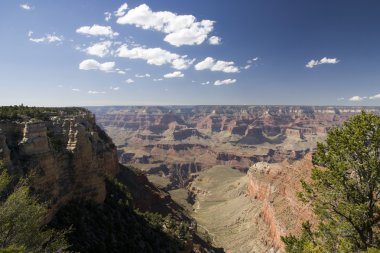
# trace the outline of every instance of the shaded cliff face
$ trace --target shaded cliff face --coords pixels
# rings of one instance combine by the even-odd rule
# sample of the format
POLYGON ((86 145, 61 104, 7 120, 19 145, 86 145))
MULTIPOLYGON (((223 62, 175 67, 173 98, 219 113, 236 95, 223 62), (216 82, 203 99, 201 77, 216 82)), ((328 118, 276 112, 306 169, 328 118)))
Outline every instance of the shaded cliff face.
POLYGON ((27 117, 24 121, 16 120, 0 120, 0 159, 4 160, 12 175, 22 175, 28 173, 31 177, 31 187, 43 200, 48 201, 53 213, 61 206, 72 200, 87 200, 102 204, 106 195, 104 178, 108 175, 114 175, 119 171, 116 148, 109 137, 95 124, 95 116, 84 109, 74 115, 59 113, 61 115, 51 115, 47 120, 42 121, 27 117))
MULTIPOLYGON (((165 181, 167 189, 174 189, 186 187, 191 180, 193 174, 217 165, 231 166, 245 173, 253 165, 258 162, 278 163, 287 160, 298 160, 315 148, 318 141, 323 141, 329 129, 339 126, 352 115, 360 113, 361 108, 355 107, 270 106, 143 106, 139 107, 128 106, 124 107, 95 107, 89 108, 96 114, 98 123, 113 139, 118 147, 119 159, 122 164, 135 166, 146 172, 154 180, 161 176, 160 184, 165 181)), ((365 109, 380 114, 380 108, 374 107, 365 109)))

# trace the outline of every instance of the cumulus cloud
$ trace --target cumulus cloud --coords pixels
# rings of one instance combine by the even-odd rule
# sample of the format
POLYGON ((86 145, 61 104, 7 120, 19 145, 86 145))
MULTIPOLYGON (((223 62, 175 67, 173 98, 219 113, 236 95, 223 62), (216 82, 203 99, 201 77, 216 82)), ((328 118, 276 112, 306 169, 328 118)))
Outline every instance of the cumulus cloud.
POLYGON ((80 92, 80 89, 74 88, 71 90, 75 92, 80 92))
POLYGON ((130 84, 134 83, 134 80, 130 78, 125 81, 125 82, 129 84, 130 84))
POLYGON ((367 97, 354 96, 348 99, 351 101, 352 101, 356 102, 361 101, 367 98, 367 97))
POLYGON ((217 36, 213 36, 209 38, 209 44, 214 45, 220 45, 221 43, 221 38, 217 36))
POLYGON ((236 83, 237 80, 235 79, 227 79, 223 80, 216 80, 214 83, 214 85, 218 86, 221 85, 228 85, 236 83))
POLYGON ((32 8, 30 5, 26 4, 20 4, 20 8, 24 9, 25 10, 31 10, 32 8))
POLYGON ((193 15, 180 15, 167 11, 153 12, 148 5, 144 4, 128 11, 125 15, 121 16, 117 19, 117 24, 125 24, 134 25, 143 29, 150 29, 159 31, 167 34, 163 40, 177 47, 184 45, 198 45, 203 43, 207 39, 208 35, 213 29, 214 21, 208 20, 197 21, 193 15))
POLYGON ((205 81, 207 82, 202 82, 201 85, 206 85, 210 84, 210 81, 205 81))
POLYGON ((97 61, 92 59, 88 59, 83 61, 79 64, 79 69, 84 70, 98 70, 106 72, 112 72, 115 65, 115 62, 108 62, 100 63, 97 61))
POLYGON ((36 43, 53 43, 58 42, 56 43, 62 42, 63 38, 63 36, 58 36, 54 34, 48 34, 43 37, 37 38, 33 38, 31 37, 33 33, 34 32, 30 31, 28 32, 29 40, 36 43))
POLYGON ((339 60, 336 58, 329 58, 325 57, 319 60, 315 60, 313 59, 309 61, 306 65, 307 68, 313 68, 318 65, 325 64, 335 64, 339 63, 339 60))
POLYGON ((87 92, 90 94, 104 94, 107 92, 102 91, 98 91, 90 90, 87 92))
POLYGON ((161 78, 157 78, 159 79, 153 79, 154 82, 163 81, 163 79, 161 78))
POLYGON ((121 5, 118 10, 114 12, 114 15, 118 17, 124 16, 125 15, 125 11, 128 9, 128 5, 129 4, 125 3, 121 5))
POLYGON ((92 55, 98 56, 99 57, 103 57, 109 54, 110 52, 110 48, 112 44, 112 42, 110 41, 102 41, 104 42, 100 42, 96 43, 89 47, 84 50, 87 54, 92 55))
POLYGON ((127 73, 125 71, 119 70, 117 72, 118 74, 125 75, 127 73))
POLYGON ((163 77, 166 78, 179 78, 184 77, 184 74, 183 73, 179 71, 174 71, 176 72, 169 73, 164 75, 163 77))
POLYGON ((375 94, 377 95, 370 96, 369 99, 373 100, 374 99, 380 99, 380 94, 375 94))
POLYGON ((135 77, 138 78, 145 78, 150 77, 150 74, 148 73, 144 74, 135 74, 135 77))
POLYGON ((108 12, 104 12, 105 17, 105 21, 107 22, 110 21, 111 17, 112 17, 112 13, 108 12))
POLYGON ((249 64, 245 66, 244 67, 245 71, 246 70, 251 68, 253 66, 249 64))
POLYGON ((195 67, 196 70, 204 70, 208 69, 212 71, 219 71, 227 73, 237 73, 239 72, 239 68, 235 66, 233 61, 228 62, 219 60, 216 60, 211 57, 207 57, 202 61, 196 64, 195 67))
POLYGON ((111 26, 102 26, 95 24, 92 26, 83 26, 77 29, 76 28, 76 33, 87 35, 96 36, 102 36, 112 38, 119 35, 117 32, 113 32, 111 26))
POLYGON ((186 55, 184 56, 179 55, 160 48, 146 48, 142 47, 128 48, 128 45, 124 44, 118 48, 117 53, 118 57, 123 57, 131 59, 140 59, 145 60, 148 64, 160 66, 166 64, 171 64, 172 67, 179 70, 186 69, 194 62, 194 59, 188 59, 186 55))
POLYGON ((110 89, 114 91, 117 91, 121 88, 119 87, 112 87, 111 85, 110 89))

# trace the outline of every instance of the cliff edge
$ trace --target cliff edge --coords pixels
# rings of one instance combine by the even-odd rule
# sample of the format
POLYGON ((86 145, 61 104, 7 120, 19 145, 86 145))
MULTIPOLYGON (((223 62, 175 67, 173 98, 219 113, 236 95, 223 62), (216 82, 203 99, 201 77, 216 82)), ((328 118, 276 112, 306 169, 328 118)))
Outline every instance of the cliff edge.
POLYGON ((82 108, 70 109, 45 109, 37 108, 34 110, 43 111, 35 114, 29 112, 25 114, 18 112, 11 117, 0 117, 0 159, 4 161, 10 173, 17 176, 28 174, 31 179, 31 188, 41 199, 48 202, 53 215, 61 206, 73 200, 90 201, 102 204, 106 196, 105 175, 116 175, 119 170, 116 148, 112 141, 95 123, 95 116, 90 112, 82 108))

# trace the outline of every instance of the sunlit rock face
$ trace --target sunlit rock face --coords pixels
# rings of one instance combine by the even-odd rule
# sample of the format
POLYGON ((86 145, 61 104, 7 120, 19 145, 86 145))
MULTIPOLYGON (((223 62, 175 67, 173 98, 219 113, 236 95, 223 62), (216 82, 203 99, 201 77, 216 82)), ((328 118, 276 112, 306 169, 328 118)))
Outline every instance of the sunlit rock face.
POLYGON ((109 137, 96 125, 94 116, 89 111, 85 111, 80 115, 72 116, 68 115, 52 117, 46 121, 10 122, 0 122, 0 157, 5 163, 11 174, 30 174, 32 190, 42 199, 48 201, 52 214, 61 206, 72 200, 88 200, 97 203, 102 203, 106 197, 105 180, 106 175, 116 175, 118 171, 118 162, 116 148, 109 137))
MULTIPOLYGON (((94 107, 88 108, 96 115, 98 124, 112 137, 118 148, 120 163, 136 166, 149 174, 159 175, 169 179, 170 183, 168 189, 183 187, 189 183, 192 173, 204 170, 216 165, 226 165, 245 172, 254 164, 261 161, 271 163, 277 163, 287 160, 300 160, 306 154, 313 151, 318 141, 323 141, 329 129, 339 126, 351 116, 361 112, 362 108, 354 107, 272 106, 121 106, 117 107, 94 107)), ((366 110, 379 114, 380 110, 377 106, 366 110)))

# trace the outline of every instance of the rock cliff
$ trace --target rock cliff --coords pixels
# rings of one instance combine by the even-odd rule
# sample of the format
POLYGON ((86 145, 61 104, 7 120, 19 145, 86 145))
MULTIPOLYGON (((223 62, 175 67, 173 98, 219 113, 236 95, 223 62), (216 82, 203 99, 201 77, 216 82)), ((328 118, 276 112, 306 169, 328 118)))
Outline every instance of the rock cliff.
POLYGON ((290 233, 298 233, 302 223, 307 220, 314 220, 311 209, 300 202, 296 197, 296 193, 301 190, 301 185, 300 180, 309 180, 312 166, 311 154, 307 154, 303 159, 290 163, 286 161, 281 163, 271 164, 264 162, 260 162, 253 165, 249 170, 247 174, 248 178, 248 194, 252 200, 252 204, 261 206, 259 219, 263 220, 268 227, 269 231, 268 237, 271 239, 273 246, 283 252, 284 246, 281 240, 281 236, 287 235, 290 233))
POLYGON ((88 200, 98 203, 103 203, 106 193, 104 180, 107 175, 116 175, 119 169, 116 148, 110 139, 95 123, 95 118, 93 114, 83 109, 75 115, 55 115, 44 121, 28 118, 23 121, 17 120, 0 120, 0 157, 5 163, 13 175, 29 174, 31 178, 31 188, 43 200, 48 201, 53 213, 61 206, 73 200, 88 200))

